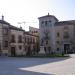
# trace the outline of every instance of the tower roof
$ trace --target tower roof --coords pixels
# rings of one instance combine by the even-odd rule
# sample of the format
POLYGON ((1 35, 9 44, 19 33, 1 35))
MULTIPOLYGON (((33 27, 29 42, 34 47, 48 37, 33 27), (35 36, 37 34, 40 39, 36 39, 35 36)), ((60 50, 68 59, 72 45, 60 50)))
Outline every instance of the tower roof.
POLYGON ((43 16, 38 18, 39 19, 49 17, 54 17, 58 22, 58 19, 53 15, 49 15, 49 12, 48 15, 43 16))

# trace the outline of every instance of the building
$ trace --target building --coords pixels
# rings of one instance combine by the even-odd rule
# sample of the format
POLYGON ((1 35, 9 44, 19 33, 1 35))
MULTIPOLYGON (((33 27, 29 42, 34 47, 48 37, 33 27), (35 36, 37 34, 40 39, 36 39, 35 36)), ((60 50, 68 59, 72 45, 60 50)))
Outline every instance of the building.
POLYGON ((30 34, 37 36, 39 36, 39 30, 40 29, 29 26, 29 30, 30 34))
POLYGON ((39 27, 40 31, 39 29, 40 36, 39 34, 40 40, 40 53, 44 53, 43 54, 45 53, 47 54, 56 53, 74 53, 75 51, 75 20, 64 21, 60 21, 53 15, 49 15, 49 12, 48 15, 40 17, 39 18, 39 27))
POLYGON ((2 20, 0 20, 0 55, 16 56, 20 56, 24 55, 22 56, 27 55, 31 55, 36 54, 38 50, 37 51, 38 47, 37 49, 38 45, 38 36, 32 34, 31 31, 26 32, 26 31, 21 28, 16 27, 12 25, 4 20, 4 16, 2 16, 2 20))
POLYGON ((9 49, 9 55, 11 56, 24 55, 25 55, 24 44, 24 30, 20 28, 18 28, 14 26, 10 25, 10 35, 8 36, 10 36, 9 49))
POLYGON ((39 47, 38 49, 39 46, 38 42, 39 44, 39 39, 38 41, 39 37, 38 36, 31 34, 29 33, 31 32, 25 32, 24 37, 25 40, 24 45, 26 53, 26 55, 33 55, 38 53, 39 47))
POLYGON ((0 55, 3 54, 7 55, 7 54, 9 50, 9 43, 10 41, 9 40, 10 36, 9 38, 10 30, 9 26, 10 24, 8 22, 4 21, 4 16, 2 16, 2 20, 0 20, 0 55))

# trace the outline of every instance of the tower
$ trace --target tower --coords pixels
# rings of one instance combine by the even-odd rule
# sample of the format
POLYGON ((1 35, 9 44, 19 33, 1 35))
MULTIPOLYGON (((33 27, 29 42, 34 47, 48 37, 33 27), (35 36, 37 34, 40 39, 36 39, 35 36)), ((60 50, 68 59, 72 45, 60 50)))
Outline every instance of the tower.
POLYGON ((48 12, 48 15, 40 17, 39 18, 39 26, 40 32, 39 30, 40 34, 39 36, 40 38, 40 52, 38 53, 45 54, 49 54, 53 52, 54 52, 55 42, 55 31, 54 26, 55 22, 59 21, 58 20, 55 16, 51 15, 50 16, 48 12))

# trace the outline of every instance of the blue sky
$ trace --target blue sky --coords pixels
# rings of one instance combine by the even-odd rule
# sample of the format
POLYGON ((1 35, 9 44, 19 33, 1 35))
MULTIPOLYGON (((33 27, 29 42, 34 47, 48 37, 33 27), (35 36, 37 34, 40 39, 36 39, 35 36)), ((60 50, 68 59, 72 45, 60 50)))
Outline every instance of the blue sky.
POLYGON ((4 16, 6 21, 7 21, 13 25, 19 27, 20 27, 20 25, 24 28, 23 29, 29 30, 28 29, 28 27, 31 26, 38 28, 39 27, 38 22, 38 17, 43 16, 48 14, 49 11, 50 15, 54 15, 60 20, 58 21, 67 20, 75 20, 75 0, 0 0, 0 20, 3 13, 4 16), (18 22, 25 22, 25 24, 24 26, 24 23, 20 24, 18 24, 18 22))

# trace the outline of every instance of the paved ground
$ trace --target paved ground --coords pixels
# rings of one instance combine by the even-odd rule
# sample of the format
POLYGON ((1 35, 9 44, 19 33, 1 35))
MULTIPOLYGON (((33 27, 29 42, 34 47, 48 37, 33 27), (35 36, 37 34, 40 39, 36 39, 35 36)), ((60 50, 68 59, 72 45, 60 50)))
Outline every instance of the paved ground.
POLYGON ((0 75, 75 75, 75 58, 74 57, 75 55, 71 55, 72 58, 21 58, 7 57, 0 57, 0 75))

